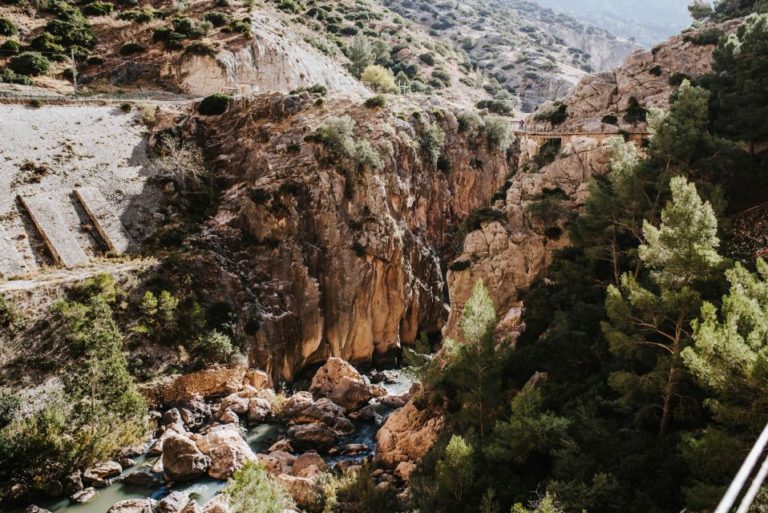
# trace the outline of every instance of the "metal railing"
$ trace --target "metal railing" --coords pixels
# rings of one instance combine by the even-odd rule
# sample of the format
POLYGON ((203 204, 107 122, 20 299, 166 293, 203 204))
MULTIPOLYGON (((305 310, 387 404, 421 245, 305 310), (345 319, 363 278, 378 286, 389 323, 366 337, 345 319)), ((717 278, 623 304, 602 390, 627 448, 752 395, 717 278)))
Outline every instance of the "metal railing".
POLYGON ((768 426, 767 424, 730 485, 714 513, 730 513, 737 501, 741 496, 741 501, 734 513, 747 513, 755 500, 768 473, 768 455, 765 450, 768 445, 768 426))

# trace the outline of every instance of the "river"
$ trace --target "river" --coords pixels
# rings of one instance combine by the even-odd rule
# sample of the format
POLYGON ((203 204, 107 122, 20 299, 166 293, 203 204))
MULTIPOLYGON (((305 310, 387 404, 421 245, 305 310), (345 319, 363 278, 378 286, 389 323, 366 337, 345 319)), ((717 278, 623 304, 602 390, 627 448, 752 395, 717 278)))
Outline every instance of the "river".
MULTIPOLYGON (((85 504, 72 503, 68 497, 45 501, 40 501, 38 505, 55 513, 104 513, 114 504, 123 500, 148 498, 161 499, 173 491, 186 491, 199 504, 204 505, 225 486, 227 482, 206 478, 202 478, 191 483, 181 483, 172 487, 162 486, 151 489, 127 485, 118 480, 104 488, 98 489, 96 495, 85 504)), ((355 422, 355 432, 340 437, 340 446, 355 443, 365 444, 369 450, 355 455, 340 455, 326 456, 327 463, 332 464, 345 459, 359 459, 373 454, 375 450, 375 437, 378 427, 374 422, 355 422)), ((275 440, 282 426, 275 423, 263 423, 247 430, 245 438, 256 453, 265 452, 275 440)), ((409 375, 401 370, 387 371, 395 379, 390 383, 382 383, 390 395, 400 395, 408 391, 412 382, 409 375)), ((158 457, 139 456, 135 466, 124 469, 123 476, 138 470, 151 468, 157 461, 158 457)), ((376 408, 383 416, 391 410, 380 405, 376 408)))

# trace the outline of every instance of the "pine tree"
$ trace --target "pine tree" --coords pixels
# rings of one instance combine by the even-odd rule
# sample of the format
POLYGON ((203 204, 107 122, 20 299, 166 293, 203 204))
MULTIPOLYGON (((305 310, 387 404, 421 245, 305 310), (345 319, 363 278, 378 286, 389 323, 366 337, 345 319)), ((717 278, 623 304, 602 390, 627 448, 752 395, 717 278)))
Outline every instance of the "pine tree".
POLYGON ((698 509, 705 509, 713 507, 768 419, 768 397, 765 393, 768 382, 768 263, 760 259, 757 263, 758 274, 753 274, 739 264, 726 273, 730 286, 729 294, 724 297, 720 309, 708 302, 702 306, 700 320, 694 323, 694 344, 683 351, 682 358, 692 375, 712 395, 704 402, 713 414, 714 422, 701 431, 692 433, 685 439, 685 454, 694 472, 695 480, 686 491, 689 505, 698 509))
POLYGON ((373 50, 367 37, 361 34, 357 34, 347 48, 346 55, 350 61, 349 70, 356 78, 360 78, 365 68, 374 62, 374 57, 373 50))
POLYGON ((764 79, 768 74, 768 14, 750 16, 739 29, 720 44, 714 54, 711 89, 713 93, 713 107, 716 129, 721 133, 750 143, 754 154, 754 143, 768 141, 768 88, 764 79))
POLYGON ((646 221, 642 231, 647 242, 639 247, 639 257, 649 274, 647 283, 626 272, 622 277, 620 287, 609 285, 605 305, 609 320, 602 326, 613 352, 628 358, 649 358, 648 351, 656 354, 650 372, 637 372, 632 367, 612 373, 610 384, 629 399, 637 395, 638 389, 651 394, 661 385, 662 400, 659 433, 665 435, 672 417, 673 403, 681 376, 681 352, 689 341, 690 325, 702 303, 701 286, 711 280, 723 262, 718 253, 717 221, 711 205, 700 200, 695 186, 682 177, 674 177, 670 184, 673 199, 663 208, 661 225, 657 228, 646 221))
POLYGON ((495 344, 494 335, 496 316, 493 303, 483 282, 479 281, 476 285, 471 296, 464 306, 460 323, 462 338, 461 343, 446 342, 448 362, 445 371, 445 380, 450 387, 456 391, 457 398, 461 406, 455 416, 456 422, 465 427, 477 427, 482 444, 500 397, 502 357, 495 344))

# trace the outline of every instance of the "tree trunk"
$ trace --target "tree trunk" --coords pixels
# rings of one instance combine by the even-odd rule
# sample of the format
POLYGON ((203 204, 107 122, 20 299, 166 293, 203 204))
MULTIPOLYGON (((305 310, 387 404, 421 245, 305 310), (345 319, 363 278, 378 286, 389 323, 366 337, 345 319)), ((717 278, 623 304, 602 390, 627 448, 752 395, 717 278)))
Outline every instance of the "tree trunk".
POLYGON ((678 362, 681 349, 682 325, 682 321, 678 321, 675 331, 673 350, 667 382, 664 389, 664 397, 662 418, 660 423, 659 436, 666 435, 671 417, 672 400, 677 383, 678 375, 678 362))

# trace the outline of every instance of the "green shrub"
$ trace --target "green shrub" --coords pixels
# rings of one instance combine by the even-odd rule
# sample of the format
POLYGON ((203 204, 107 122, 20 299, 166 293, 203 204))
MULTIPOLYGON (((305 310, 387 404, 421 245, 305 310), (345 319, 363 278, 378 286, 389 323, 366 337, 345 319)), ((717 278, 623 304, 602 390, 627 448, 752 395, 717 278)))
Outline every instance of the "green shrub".
POLYGON ((441 128, 434 124, 427 124, 423 129, 420 136, 420 145, 422 150, 427 156, 430 163, 436 167, 442 152, 442 148, 445 141, 445 134, 441 128))
POLYGON ((35 52, 25 52, 11 58, 8 65, 11 70, 21 75, 36 76, 48 71, 50 67, 50 61, 45 57, 39 53, 35 52))
POLYGON ((184 18, 175 18, 172 23, 174 32, 181 34, 186 38, 193 39, 198 39, 206 35, 211 25, 209 22, 205 21, 199 23, 195 23, 195 21, 189 18, 184 17, 184 18))
POLYGON ((14 23, 9 19, 4 17, 0 17, 0 35, 5 36, 10 36, 14 35, 18 33, 18 29, 14 23))
POLYGON ((361 76, 361 80, 375 91, 388 92, 397 92, 398 90, 392 71, 379 65, 373 64, 366 67, 361 76))
POLYGON ((663 71, 662 67, 659 65, 657 65, 653 67, 649 70, 650 75, 657 76, 657 77, 661 75, 663 71))
POLYGON ((135 42, 130 42, 123 44, 120 48, 119 53, 124 56, 135 55, 133 54, 142 53, 146 50, 145 47, 135 42))
POLYGON ((514 111, 511 105, 507 101, 497 100, 481 100, 475 105, 479 109, 487 109, 489 112, 497 114, 506 116, 510 116, 514 114, 514 111))
POLYGON ((63 53, 66 49, 55 41, 58 39, 48 32, 43 32, 31 40, 30 45, 31 48, 40 52, 53 53, 63 53))
POLYGON ((91 28, 86 19, 80 15, 78 10, 78 15, 74 16, 68 20, 60 20, 58 19, 49 21, 44 30, 50 33, 56 38, 56 42, 67 47, 74 46, 79 46, 85 48, 91 48, 95 45, 96 41, 91 28))
POLYGON ((17 40, 10 39, 0 44, 0 49, 4 54, 9 55, 18 54, 21 50, 22 46, 17 40))
POLYGON ((340 29, 340 33, 345 36, 353 36, 357 35, 359 31, 356 27, 352 26, 344 26, 340 29))
POLYGON ((712 28, 708 28, 689 35, 684 36, 684 41, 689 42, 695 45, 714 45, 718 43, 720 39, 724 34, 721 29, 714 27, 712 28))
POLYGON ((450 75, 444 70, 440 69, 436 69, 432 71, 431 76, 433 79, 437 80, 442 83, 445 87, 450 86, 451 82, 450 75))
POLYGON ((21 406, 21 401, 18 395, 8 392, 2 391, 0 394, 0 430, 9 425, 14 419, 21 406))
POLYGON ((506 219, 504 212, 490 207, 482 207, 471 212, 467 218, 462 223, 462 230, 467 233, 480 229, 483 223, 490 221, 505 221, 506 219))
POLYGON ((566 105, 557 101, 550 108, 538 113, 534 116, 534 120, 550 122, 553 125, 557 125, 561 124, 567 120, 568 114, 566 105))
POLYGON ((636 123, 645 121, 647 116, 648 111, 640 105, 639 101, 633 95, 629 100, 627 109, 623 118, 625 122, 634 124, 636 123))
POLYGON ((348 158, 352 158, 355 153, 354 129, 355 125, 354 121, 347 115, 342 117, 333 117, 326 120, 316 131, 313 136, 318 141, 324 145, 332 154, 338 157, 348 158))
POLYGON ((473 263, 469 260, 457 260, 448 265, 448 270, 455 272, 460 272, 469 269, 473 263))
POLYGON ((485 121, 485 131, 487 143, 489 148, 492 149, 496 148, 503 152, 504 152, 508 149, 512 142, 512 136, 507 121, 499 117, 488 117, 485 121))
POLYGON ((364 103, 366 107, 371 108, 378 108, 386 106, 386 98, 382 95, 376 95, 367 99, 364 103))
POLYGON ((293 502, 283 489, 279 482, 273 479, 260 462, 256 461, 248 461, 234 475, 222 492, 230 506, 232 513, 281 513, 294 507, 293 502))
POLYGON ((435 59, 433 54, 429 53, 423 53, 419 55, 419 60, 424 63, 430 66, 434 66, 435 64, 435 59))
POLYGON ((367 140, 360 140, 355 143, 355 147, 353 159, 359 168, 364 168, 379 169, 384 165, 377 151, 373 149, 373 148, 367 140))
POLYGON ((543 144, 542 144, 533 160, 537 167, 541 168, 553 162, 559 153, 561 148, 561 139, 549 139, 543 144))
POLYGON ((212 11, 204 14, 203 19, 208 22, 215 27, 221 27, 225 25, 230 21, 227 15, 221 12, 216 11, 212 11))
POLYGON ((458 127, 460 133, 466 133, 471 137, 477 134, 484 126, 484 121, 482 117, 474 112, 466 111, 460 113, 457 115, 458 127))
POLYGON ((690 76, 684 73, 678 73, 671 75, 668 82, 671 86, 676 87, 682 84, 686 80, 691 80, 690 76))
POLYGON ((24 85, 31 85, 32 81, 28 77, 21 75, 16 74, 15 72, 9 69, 4 69, 0 74, 0 82, 5 83, 17 84, 24 85))
POLYGON ((100 56, 94 55, 93 56, 89 56, 86 61, 88 65, 93 66, 97 66, 102 64, 106 61, 100 56))
POLYGON ((108 15, 112 13, 114 9, 114 5, 110 3, 96 1, 83 6, 82 11, 85 15, 90 16, 104 16, 108 15))
POLYGON ((198 106, 197 111, 202 115, 219 115, 225 113, 230 101, 230 96, 220 93, 215 93, 203 99, 198 106))
POLYGON ((252 21, 248 18, 244 18, 235 21, 230 24, 228 29, 232 32, 241 33, 245 35, 250 35, 252 30, 252 21))
POLYGON ((187 46, 184 53, 188 54, 208 56, 214 57, 217 52, 215 48, 208 43, 200 42, 194 42, 187 46))
POLYGON ((616 125, 618 125, 618 118, 616 115, 610 114, 602 117, 601 122, 605 124, 616 125))
POLYGON ((145 8, 141 10, 128 10, 118 13, 118 19, 123 20, 132 21, 138 23, 147 23, 151 21, 155 18, 155 11, 151 8, 145 8))
POLYGON ((195 353, 207 363, 218 362, 228 362, 234 351, 232 343, 228 336, 216 330, 207 333, 198 340, 195 346, 195 353))

